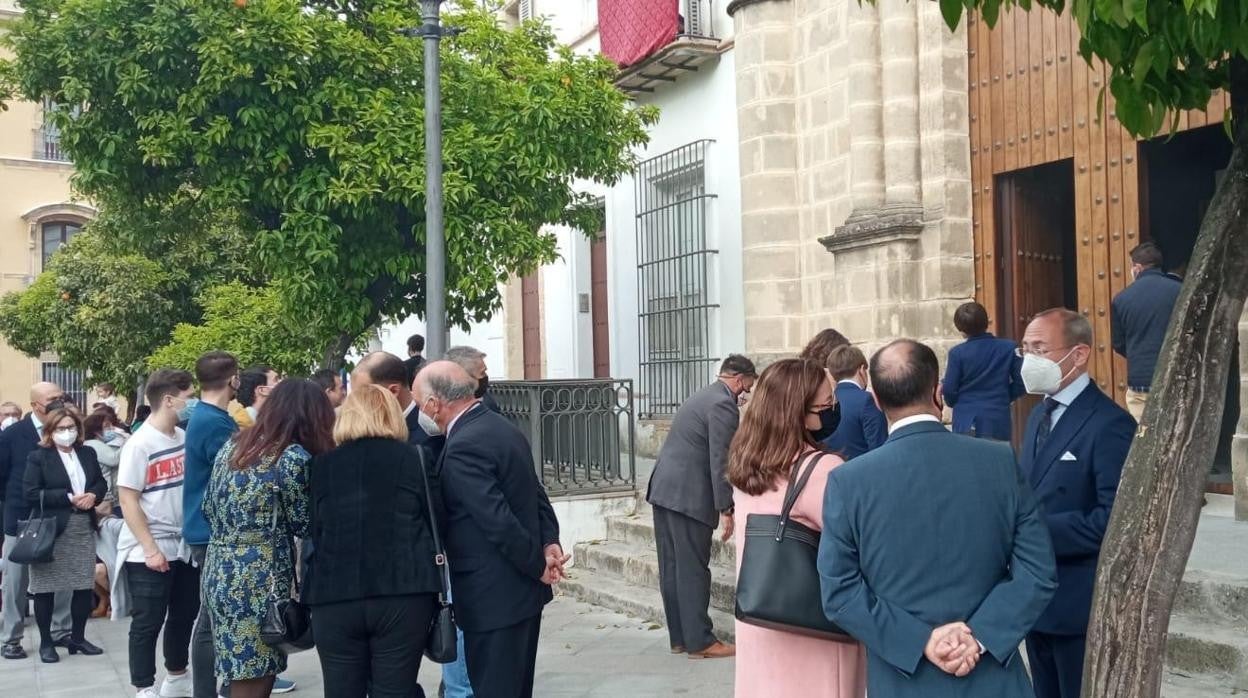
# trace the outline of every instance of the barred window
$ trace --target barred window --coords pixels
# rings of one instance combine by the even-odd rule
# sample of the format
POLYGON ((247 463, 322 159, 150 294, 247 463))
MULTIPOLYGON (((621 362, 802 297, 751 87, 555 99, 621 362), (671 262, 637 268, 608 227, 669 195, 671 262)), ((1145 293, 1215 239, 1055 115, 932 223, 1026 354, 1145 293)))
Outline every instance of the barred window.
POLYGON ((61 388, 65 395, 73 400, 85 414, 90 413, 90 406, 85 404, 88 390, 87 379, 85 372, 80 370, 70 369, 57 362, 46 362, 42 362, 42 380, 55 383, 61 388))
POLYGON ((640 163, 636 180, 636 224, 638 270, 640 367, 639 388, 642 416, 672 415, 688 396, 712 380, 717 361, 710 339, 717 301, 712 297, 710 265, 717 252, 708 245, 708 214, 716 194, 706 191, 705 154, 712 140, 700 140, 640 163))

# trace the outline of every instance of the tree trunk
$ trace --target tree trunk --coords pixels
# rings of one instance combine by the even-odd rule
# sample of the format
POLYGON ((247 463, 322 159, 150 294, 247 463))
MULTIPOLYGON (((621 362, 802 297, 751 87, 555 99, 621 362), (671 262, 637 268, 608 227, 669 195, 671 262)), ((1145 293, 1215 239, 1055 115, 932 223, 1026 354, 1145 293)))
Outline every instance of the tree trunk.
POLYGON ((345 363, 345 355, 351 348, 355 339, 352 335, 344 333, 340 335, 328 345, 324 351, 322 361, 322 368, 330 369, 336 371, 341 370, 345 363))
POLYGON ((1200 514, 1202 494, 1219 435, 1231 357, 1248 286, 1248 118, 1248 105, 1248 64, 1238 59, 1232 69, 1232 97, 1236 139, 1228 168, 1203 221, 1183 287, 1171 319, 1147 406, 1128 457, 1101 553, 1089 628, 1082 696, 1086 698, 1151 698, 1159 697, 1167 630, 1172 607, 1187 563, 1200 514))

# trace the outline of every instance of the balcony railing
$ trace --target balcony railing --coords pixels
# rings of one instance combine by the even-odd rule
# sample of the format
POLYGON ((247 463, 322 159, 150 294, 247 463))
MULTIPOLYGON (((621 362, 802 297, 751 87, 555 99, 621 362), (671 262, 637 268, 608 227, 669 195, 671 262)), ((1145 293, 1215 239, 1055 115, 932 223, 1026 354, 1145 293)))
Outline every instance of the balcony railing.
MULTIPOLYGON (((670 0, 678 6, 678 23, 671 41, 657 47, 646 57, 626 65, 614 82, 618 88, 630 94, 651 93, 665 85, 676 82, 682 75, 698 71, 699 67, 719 55, 720 45, 713 28, 713 0, 670 0)), ((633 15, 624 15, 625 18, 632 19, 633 15)))
POLYGON ((501 381, 491 384, 491 393, 498 402, 503 415, 512 421, 528 437, 538 475, 552 497, 612 492, 630 492, 637 488, 633 450, 634 416, 632 380, 600 379, 579 380, 519 381, 501 381))
POLYGON ((38 129, 35 138, 36 142, 33 154, 33 159, 63 162, 69 162, 69 157, 62 149, 59 142, 59 135, 52 130, 46 129, 38 129))

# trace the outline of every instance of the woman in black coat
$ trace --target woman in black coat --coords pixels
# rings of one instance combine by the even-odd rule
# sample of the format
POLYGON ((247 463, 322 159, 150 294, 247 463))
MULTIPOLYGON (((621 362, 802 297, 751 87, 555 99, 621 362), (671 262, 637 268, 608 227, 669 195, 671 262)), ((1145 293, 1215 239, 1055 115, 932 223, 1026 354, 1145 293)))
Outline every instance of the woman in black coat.
POLYGON ((333 434, 338 447, 311 460, 310 469, 312 554, 302 598, 312 609, 312 626, 323 671, 325 694, 341 698, 393 698, 412 695, 437 601, 440 586, 420 451, 407 442, 407 426, 394 395, 374 384, 354 388, 341 409, 333 434))
POLYGON ((35 614, 40 633, 40 657, 46 664, 60 661, 50 631, 55 592, 72 592, 71 612, 72 632, 66 647, 71 654, 98 655, 103 650, 84 639, 85 626, 94 604, 92 594, 95 581, 95 555, 96 506, 106 495, 107 485, 99 467, 95 450, 82 445, 83 422, 75 412, 61 409, 50 413, 44 423, 41 445, 29 454, 23 481, 25 497, 31 507, 31 516, 55 516, 57 537, 54 545, 52 561, 29 565, 29 590, 35 598, 35 614))

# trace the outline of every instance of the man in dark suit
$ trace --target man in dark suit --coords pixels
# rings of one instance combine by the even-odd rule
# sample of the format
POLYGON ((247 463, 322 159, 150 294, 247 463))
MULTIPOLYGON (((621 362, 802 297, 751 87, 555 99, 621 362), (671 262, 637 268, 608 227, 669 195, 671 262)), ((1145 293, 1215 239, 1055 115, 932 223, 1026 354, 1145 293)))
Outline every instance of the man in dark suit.
POLYGON ((1131 250, 1133 282, 1113 298, 1111 305, 1111 335, 1114 351, 1126 358, 1128 367, 1127 388, 1127 409, 1137 421, 1141 419, 1151 386, 1151 381, 1172 313, 1183 282, 1163 272, 1164 260, 1160 249, 1152 242, 1146 242, 1131 250))
MULTIPOLYGON (((3 615, 0 625, 0 656, 6 659, 23 659, 27 656, 21 645, 24 629, 24 620, 27 604, 28 566, 8 561, 7 554, 16 545, 19 521, 27 519, 30 511, 23 487, 28 455, 39 446, 47 414, 66 405, 67 399, 60 387, 53 383, 41 382, 31 387, 31 413, 0 433, 0 491, 3 495, 4 552, 2 590, 3 615)), ((57 593, 55 604, 52 634, 59 646, 68 640, 71 632, 70 593, 57 593)))
POLYGON ((709 564, 714 530, 719 523, 724 541, 730 539, 733 529, 733 491, 725 476, 729 447, 739 425, 739 398, 751 389, 756 379, 756 368, 747 357, 732 354, 721 363, 718 379, 688 398, 677 411, 650 478, 646 499, 653 507, 661 591, 672 652, 688 652, 691 657, 717 658, 735 655, 735 647, 716 641, 708 613, 711 578, 709 564))
POLYGON ((432 424, 427 418, 421 419, 419 406, 412 396, 412 382, 407 379, 407 368, 404 362, 393 354, 378 351, 368 354, 359 362, 350 377, 350 386, 378 385, 390 391, 396 398, 403 411, 405 421, 409 431, 409 443, 428 448, 432 463, 440 455, 443 439, 440 435, 430 433, 432 424))
POLYGON ((417 404, 448 435, 437 470, 446 512, 445 543, 452 576, 457 622, 464 635, 465 657, 474 695, 480 698, 526 698, 532 696, 542 609, 552 598, 551 585, 563 578, 563 567, 569 558, 560 548, 558 522, 543 485, 537 476, 527 439, 509 420, 481 405, 474 395, 477 382, 454 362, 438 361, 426 365, 417 375, 414 386, 417 404))
POLYGON ((406 343, 407 345, 408 357, 404 362, 408 372, 408 383, 410 386, 416 375, 426 362, 423 353, 425 346, 425 340, 423 336, 419 334, 414 334, 409 336, 406 343))
POLYGON ((1073 698, 1080 695, 1086 634, 1100 549, 1118 487, 1120 476, 1136 427, 1136 421, 1092 382, 1087 372, 1093 339, 1091 324, 1081 314, 1065 309, 1052 309, 1036 315, 1027 328, 1020 347, 1024 355, 1022 377, 1029 392, 1046 396, 1029 417, 1020 454, 1021 469, 1037 494, 1056 552, 1059 587, 1056 595, 1027 638, 1027 647, 1037 698, 1073 698))
POLYGON ((830 450, 839 454, 846 460, 852 459, 883 444, 887 435, 887 427, 884 415, 876 405, 872 396, 866 389, 868 378, 868 366, 865 356, 857 346, 843 345, 832 350, 829 354, 826 367, 836 381, 835 396, 840 408, 840 421, 835 432, 823 442, 830 450))
POLYGON ((500 407, 493 397, 489 392, 489 377, 485 360, 487 354, 473 347, 467 346, 457 346, 448 349, 445 358, 457 364, 476 381, 475 397, 480 400, 483 405, 496 413, 500 412, 500 407))
POLYGON ((954 325, 967 340, 949 350, 941 397, 953 409, 952 428, 954 432, 1005 441, 1012 440, 1013 428, 1010 404, 1026 392, 1019 372, 1022 361, 1014 341, 997 338, 988 331, 989 321, 987 310, 980 303, 968 302, 959 306, 954 313, 954 325))
POLYGON ((938 390, 939 365, 931 348, 911 340, 897 340, 873 355, 869 373, 875 398, 889 420, 890 436, 885 444, 831 471, 826 485, 818 563, 825 614, 868 649, 868 694, 893 698, 1030 698, 1032 692, 1022 663, 1016 655, 1020 641, 1052 597, 1056 584, 1052 547, 1033 494, 1019 472, 1009 445, 950 433, 940 422, 943 409, 938 390))

